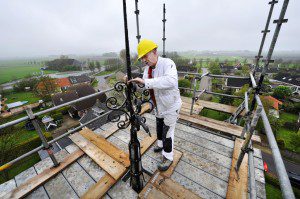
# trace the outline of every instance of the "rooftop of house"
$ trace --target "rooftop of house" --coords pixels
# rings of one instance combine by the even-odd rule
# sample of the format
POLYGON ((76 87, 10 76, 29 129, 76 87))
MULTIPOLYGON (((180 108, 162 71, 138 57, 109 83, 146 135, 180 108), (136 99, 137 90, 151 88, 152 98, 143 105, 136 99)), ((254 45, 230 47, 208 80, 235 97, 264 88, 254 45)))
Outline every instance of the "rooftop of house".
POLYGON ((70 81, 69 82, 69 78, 59 78, 55 80, 57 81, 56 82, 59 87, 67 87, 72 85, 70 81))
POLYGON ((89 76, 85 75, 81 75, 77 76, 69 76, 69 81, 70 79, 71 84, 78 84, 85 83, 89 83, 91 82, 91 78, 89 76))
MULTIPOLYGON (((119 160, 129 155, 128 146, 130 138, 130 127, 122 130, 117 128, 117 124, 109 122, 92 131, 88 129, 84 129, 70 136, 74 143, 54 155, 61 163, 61 170, 47 180, 39 184, 27 197, 38 198, 70 198, 87 197, 90 193, 94 196, 108 198, 138 198, 139 194, 132 190, 129 179, 120 180, 123 173, 127 171, 126 163, 119 160), (106 151, 105 145, 112 148, 103 154, 105 162, 95 156, 102 150, 106 151), (110 164, 108 154, 112 155, 117 151, 122 151, 122 155, 110 156, 116 158, 110 164), (114 176, 121 170, 122 175, 114 176), (119 168, 113 171, 109 168, 119 168), (113 148, 114 152, 108 152, 113 148)), ((190 197, 209 198, 226 198, 234 189, 233 184, 235 180, 234 164, 241 146, 241 140, 227 135, 236 131, 241 131, 242 127, 215 120, 213 125, 209 125, 205 128, 199 126, 197 120, 204 122, 212 122, 208 118, 201 120, 201 117, 193 118, 186 110, 186 105, 189 101, 183 98, 183 109, 180 115, 180 121, 176 124, 174 145, 176 157, 169 173, 161 173, 167 178, 159 183, 171 183, 177 187, 180 194, 188 193, 190 197), (223 134, 216 130, 211 128, 218 128, 226 134, 223 134)), ((34 180, 28 181, 32 179, 41 181, 41 177, 53 173, 51 158, 47 157, 0 186, 0 197, 12 193, 16 194, 17 190, 24 192, 34 180)), ((154 114, 147 113, 143 115, 152 134, 151 138, 142 130, 138 132, 138 138, 141 144, 142 162, 143 168, 153 173, 157 174, 157 164, 160 159, 160 155, 153 152, 153 144, 156 139, 156 123, 154 114)), ((255 178, 258 198, 266 198, 264 171, 261 150, 254 148, 255 178)), ((246 154, 239 173, 240 179, 248 179, 248 159, 246 154)), ((151 177, 144 173, 145 181, 149 183, 143 191, 145 197, 156 188, 148 188, 155 179, 155 175, 151 177)), ((249 196, 249 184, 247 180, 240 184, 244 186, 242 193, 249 196)), ((166 191, 176 187, 160 188, 160 195, 166 191)))
POLYGON ((274 109, 279 110, 279 105, 281 105, 284 103, 279 100, 271 96, 264 96, 264 98, 270 102, 270 104, 274 109))
POLYGON ((244 86, 245 84, 249 84, 249 79, 241 79, 231 78, 227 78, 227 79, 226 83, 227 82, 226 86, 229 87, 233 87, 240 88, 244 86))
POLYGON ((294 85, 299 86, 300 86, 300 71, 297 73, 278 73, 274 78, 275 80, 283 82, 294 85))

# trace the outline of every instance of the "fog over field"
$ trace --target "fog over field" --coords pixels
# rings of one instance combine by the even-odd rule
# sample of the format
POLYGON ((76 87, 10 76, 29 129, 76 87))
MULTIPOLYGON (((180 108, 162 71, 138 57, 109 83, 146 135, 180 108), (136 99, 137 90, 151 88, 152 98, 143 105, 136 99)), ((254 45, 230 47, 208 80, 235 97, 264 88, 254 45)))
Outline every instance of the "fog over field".
MULTIPOLYGON (((0 58, 28 57, 67 54, 99 54, 112 51, 119 52, 124 46, 124 31, 121 1, 98 0, 82 1, 59 0, 45 1, 33 0, 21 1, 1 0, 0 13, 0 58)), ((248 1, 217 0, 213 1, 197 0, 176 1, 172 0, 153 0, 149 1, 139 1, 140 17, 140 30, 142 38, 150 38, 162 46, 162 4, 166 3, 167 14, 166 33, 166 50, 171 51, 206 50, 249 50, 257 53, 262 36, 261 32, 264 28, 270 6, 267 1, 256 0, 248 1)), ((298 22, 299 16, 300 1, 290 1, 286 14, 289 22, 282 25, 275 51, 300 51, 299 43, 300 27, 298 22)), ((136 24, 134 12, 134 0, 128 0, 128 18, 131 50, 135 51, 136 42, 136 24)), ((278 18, 283 1, 281 0, 275 6, 271 21, 278 18)), ((271 32, 266 39, 265 50, 269 47, 274 32, 275 24, 271 23, 270 28, 271 32)))

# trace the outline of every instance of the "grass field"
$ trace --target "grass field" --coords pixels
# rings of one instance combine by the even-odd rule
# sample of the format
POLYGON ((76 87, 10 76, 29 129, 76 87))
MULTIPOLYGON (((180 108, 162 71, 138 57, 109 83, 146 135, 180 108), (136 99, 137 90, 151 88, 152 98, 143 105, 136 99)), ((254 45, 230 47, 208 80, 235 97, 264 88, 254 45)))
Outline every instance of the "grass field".
MULTIPOLYGON (((29 75, 32 75, 40 73, 41 64, 28 64, 28 61, 24 60, 12 60, 10 61, 0 61, 0 84, 6 83, 14 80, 21 79, 29 75)), ((47 74, 57 72, 55 71, 43 71, 47 74)))
POLYGON ((39 99, 40 101, 40 98, 36 96, 35 95, 33 92, 20 92, 16 93, 14 92, 9 93, 11 94, 5 95, 2 97, 7 98, 6 104, 18 101, 28 101, 27 105, 28 104, 38 102, 39 99))
MULTIPOLYGON (((286 149, 292 151, 299 153, 300 153, 300 146, 295 146, 295 145, 292 141, 295 139, 299 139, 299 136, 296 136, 298 132, 290 130, 284 127, 281 127, 278 132, 277 135, 277 137, 284 140, 285 146, 286 149)), ((288 113, 284 112, 281 112, 280 115, 280 120, 284 122, 296 122, 298 118, 299 117, 295 114, 288 113)), ((299 135, 299 132, 298 133, 299 135)))

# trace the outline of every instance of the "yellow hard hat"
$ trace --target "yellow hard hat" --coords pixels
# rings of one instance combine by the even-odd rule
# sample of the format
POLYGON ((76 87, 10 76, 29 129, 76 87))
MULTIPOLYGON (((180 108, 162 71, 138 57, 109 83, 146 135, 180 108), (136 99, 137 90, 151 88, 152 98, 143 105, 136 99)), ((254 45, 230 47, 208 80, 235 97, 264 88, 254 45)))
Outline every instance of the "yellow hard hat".
POLYGON ((138 55, 138 59, 142 58, 144 56, 149 52, 158 47, 158 45, 152 41, 147 39, 144 39, 140 41, 137 47, 138 55))

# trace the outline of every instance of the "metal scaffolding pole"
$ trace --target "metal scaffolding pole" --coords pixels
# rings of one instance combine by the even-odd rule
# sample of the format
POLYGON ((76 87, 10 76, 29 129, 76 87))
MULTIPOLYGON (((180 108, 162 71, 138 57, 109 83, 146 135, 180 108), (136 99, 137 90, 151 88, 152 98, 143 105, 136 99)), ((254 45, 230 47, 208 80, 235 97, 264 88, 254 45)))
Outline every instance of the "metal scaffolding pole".
MULTIPOLYGON (((139 27, 139 14, 140 12, 138 8, 138 0, 135 0, 135 12, 134 12, 136 15, 136 21, 137 31, 137 35, 136 37, 139 44, 141 37, 139 27)), ((139 72, 142 73, 142 67, 140 63, 139 64, 139 72)))
MULTIPOLYGON (((274 49, 281 27, 282 23, 285 23, 289 20, 284 18, 287 8, 289 1, 290 0, 284 0, 282 8, 280 14, 279 19, 272 22, 277 24, 275 29, 274 33, 269 49, 266 59, 264 61, 265 63, 261 74, 257 86, 255 93, 255 94, 259 94, 261 89, 262 85, 266 72, 266 70, 269 65, 269 63, 274 62, 271 59, 274 49)), ((255 97, 252 102, 251 109, 251 111, 254 110, 255 106, 255 97)))
POLYGON ((46 150, 54 165, 54 167, 57 167, 59 164, 55 157, 50 145, 49 144, 46 139, 42 131, 37 119, 34 115, 31 109, 32 108, 27 108, 29 109, 26 109, 27 114, 32 123, 40 138, 44 147, 44 150, 46 150))
POLYGON ((262 56, 261 55, 264 44, 266 37, 267 33, 268 33, 271 31, 267 28, 269 28, 269 25, 273 10, 275 4, 279 2, 276 0, 272 0, 272 1, 267 4, 270 4, 271 5, 270 8, 267 20, 265 27, 265 29, 261 31, 263 34, 263 35, 260 46, 259 51, 257 56, 255 56, 256 60, 255 67, 253 73, 254 76, 255 74, 256 69, 258 66, 260 58, 262 58, 262 56))
MULTIPOLYGON (((291 184, 288 177, 286 169, 277 144, 276 140, 269 122, 268 118, 264 109, 262 109, 261 115, 264 127, 272 153, 274 162, 275 164, 276 171, 279 179, 280 186, 282 193, 283 197, 286 199, 293 199, 295 198, 291 184)), ((256 100, 258 105, 262 106, 262 103, 259 97, 259 95, 255 95, 256 100)))
POLYGON ((251 199, 255 199, 257 198, 256 185, 255 175, 254 160, 254 154, 252 144, 252 143, 250 140, 249 147, 248 156, 249 170, 250 186, 250 197, 251 199))
POLYGON ((165 6, 165 2, 163 5, 163 21, 162 19, 163 25, 163 39, 162 37, 163 43, 163 53, 162 57, 166 57, 165 50, 165 39, 166 41, 165 32, 165 24, 167 20, 166 21, 165 15, 166 11, 165 6))

